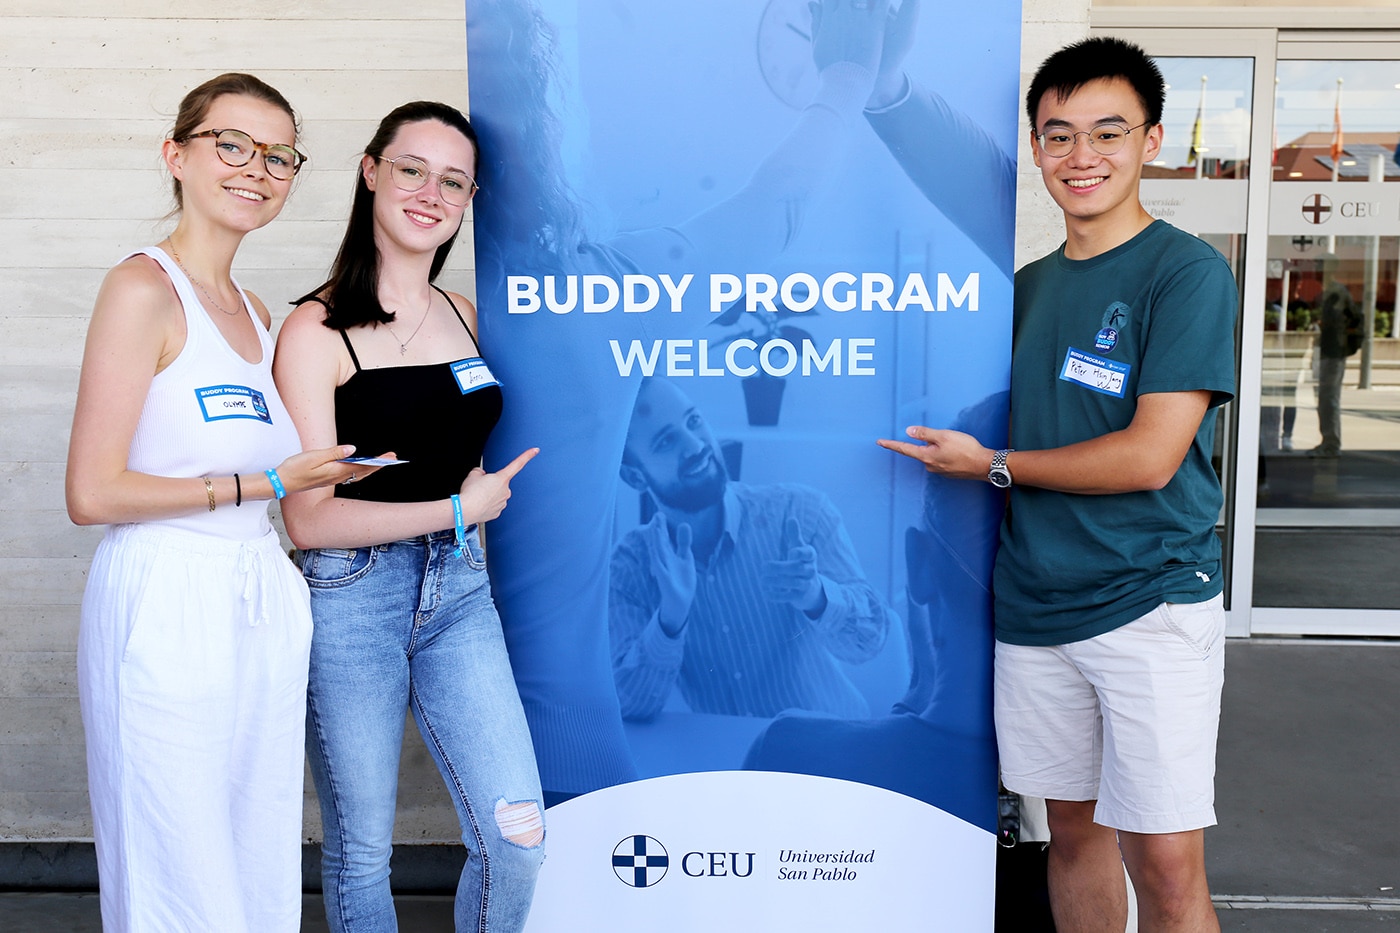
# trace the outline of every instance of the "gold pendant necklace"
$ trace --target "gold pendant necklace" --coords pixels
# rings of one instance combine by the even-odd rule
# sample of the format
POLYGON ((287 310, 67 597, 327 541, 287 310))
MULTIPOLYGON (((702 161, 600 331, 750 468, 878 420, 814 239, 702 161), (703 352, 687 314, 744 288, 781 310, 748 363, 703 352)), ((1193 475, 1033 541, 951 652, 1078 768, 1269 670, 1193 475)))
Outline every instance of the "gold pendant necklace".
POLYGON ((406 340, 400 341, 396 334, 388 322, 385 322, 385 326, 389 331, 394 340, 399 343, 399 347, 401 356, 406 355, 407 347, 421 329, 431 308, 432 300, 432 294, 430 290, 429 295, 429 300, 423 315, 414 330, 406 340))
POLYGON ((173 238, 167 238, 171 247, 171 252, 178 266, 187 277, 214 306, 218 310, 228 316, 237 316, 239 312, 227 310, 214 298, 200 281, 195 279, 183 263, 173 243, 173 238))

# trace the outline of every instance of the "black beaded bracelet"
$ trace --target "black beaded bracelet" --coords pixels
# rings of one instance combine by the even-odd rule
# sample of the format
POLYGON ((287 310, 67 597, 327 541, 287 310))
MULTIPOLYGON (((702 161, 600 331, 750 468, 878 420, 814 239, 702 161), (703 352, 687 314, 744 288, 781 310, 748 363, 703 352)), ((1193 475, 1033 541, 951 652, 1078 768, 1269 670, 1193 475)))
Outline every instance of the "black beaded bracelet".
POLYGON ((235 480, 236 493, 235 504, 236 508, 241 506, 241 482, 238 474, 234 472, 233 476, 235 480))

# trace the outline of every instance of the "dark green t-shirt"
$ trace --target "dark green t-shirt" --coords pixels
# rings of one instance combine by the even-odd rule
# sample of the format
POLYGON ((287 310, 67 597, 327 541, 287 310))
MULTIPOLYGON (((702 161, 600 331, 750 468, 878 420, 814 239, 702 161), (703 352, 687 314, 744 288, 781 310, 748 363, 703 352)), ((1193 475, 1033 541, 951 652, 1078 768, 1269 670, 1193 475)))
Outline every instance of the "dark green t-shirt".
POLYGON ((1227 261, 1210 245, 1159 220, 1124 245, 1087 260, 1068 260, 1061 249, 1025 267, 1016 274, 1012 375, 1011 446, 1024 451, 1060 447, 1126 428, 1134 416, 1139 395, 1209 389, 1213 402, 1180 469, 1164 489, 1111 495, 1077 495, 1015 485, 1012 490, 995 571, 997 640, 1021 645, 1056 645, 1087 639, 1129 623, 1164 601, 1191 603, 1207 600, 1222 591, 1220 545, 1214 529, 1224 499, 1211 460, 1216 407, 1233 398, 1236 285, 1227 261))

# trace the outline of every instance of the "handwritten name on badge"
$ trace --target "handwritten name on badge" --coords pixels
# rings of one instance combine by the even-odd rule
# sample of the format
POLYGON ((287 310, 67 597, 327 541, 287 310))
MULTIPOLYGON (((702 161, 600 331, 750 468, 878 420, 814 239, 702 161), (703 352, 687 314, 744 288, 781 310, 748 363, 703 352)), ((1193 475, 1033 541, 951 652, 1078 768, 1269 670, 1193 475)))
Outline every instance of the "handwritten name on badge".
POLYGON ((242 418, 258 420, 268 424, 272 422, 264 395, 256 389, 235 385, 219 385, 194 389, 205 422, 242 418))
POLYGON ((460 390, 464 395, 492 385, 500 385, 483 359, 478 357, 460 360, 451 364, 451 368, 460 390))
POLYGON ((1097 392, 1119 398, 1124 398, 1128 375, 1131 370, 1131 365, 1093 356, 1070 346, 1067 353, 1059 378, 1069 382, 1079 384, 1097 392))

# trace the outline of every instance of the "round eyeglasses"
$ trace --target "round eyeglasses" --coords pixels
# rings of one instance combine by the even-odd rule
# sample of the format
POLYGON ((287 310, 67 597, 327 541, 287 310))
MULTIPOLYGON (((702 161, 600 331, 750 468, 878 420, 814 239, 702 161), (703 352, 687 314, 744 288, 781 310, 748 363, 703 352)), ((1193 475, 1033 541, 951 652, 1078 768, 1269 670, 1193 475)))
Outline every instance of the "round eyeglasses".
POLYGON ((1135 130, 1151 125, 1151 120, 1130 128, 1116 123, 1100 124, 1089 131, 1071 132, 1066 129, 1056 128, 1037 135, 1037 139, 1044 154, 1057 158, 1069 155, 1075 148, 1079 136, 1087 136, 1091 150, 1101 155, 1112 155, 1122 149, 1129 134, 1135 130))
POLYGON ((417 191, 425 186, 430 176, 435 175, 440 179, 438 185, 439 195, 443 201, 454 206, 465 206, 480 188, 472 177, 463 172, 452 170, 441 172, 432 171, 422 160, 409 156, 401 156, 394 159, 376 157, 391 166, 391 173, 395 186, 404 191, 417 191))
POLYGON ((215 140, 215 151, 222 162, 231 167, 243 167, 250 162, 255 152, 262 151, 265 169, 270 176, 279 180, 290 180, 309 158, 289 145, 257 142, 245 132, 235 129, 210 129, 179 138, 174 141, 183 144, 194 139, 210 137, 215 140))

